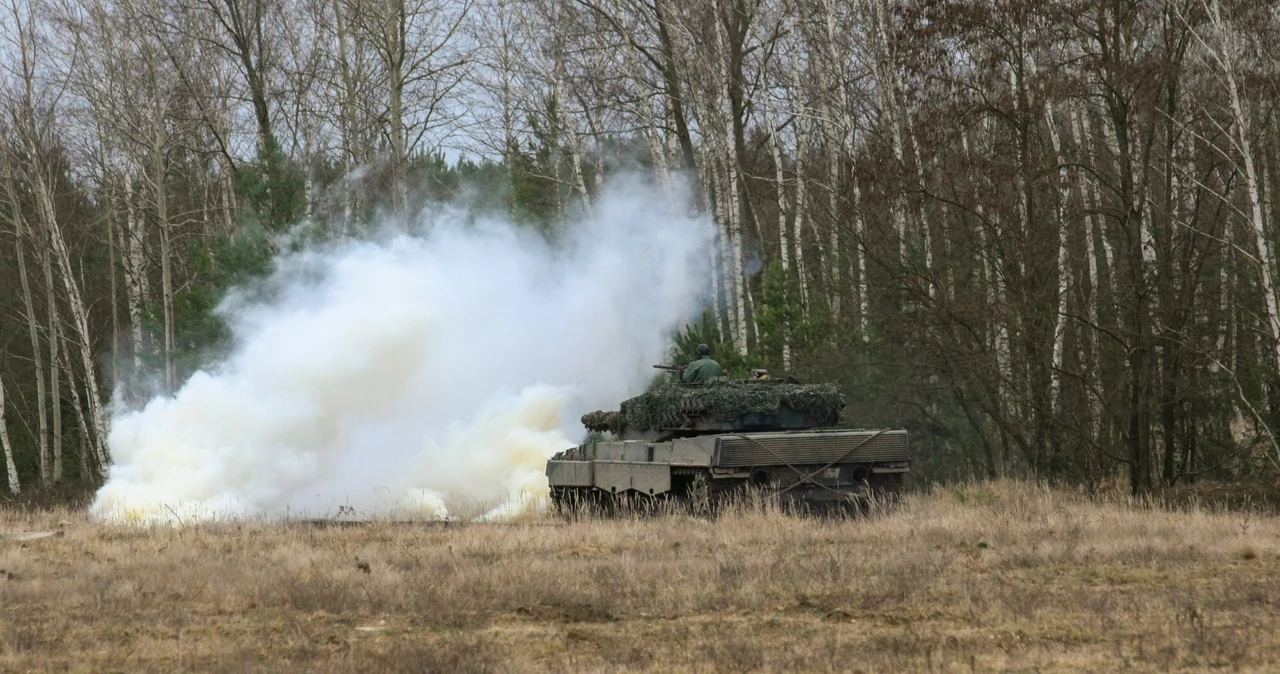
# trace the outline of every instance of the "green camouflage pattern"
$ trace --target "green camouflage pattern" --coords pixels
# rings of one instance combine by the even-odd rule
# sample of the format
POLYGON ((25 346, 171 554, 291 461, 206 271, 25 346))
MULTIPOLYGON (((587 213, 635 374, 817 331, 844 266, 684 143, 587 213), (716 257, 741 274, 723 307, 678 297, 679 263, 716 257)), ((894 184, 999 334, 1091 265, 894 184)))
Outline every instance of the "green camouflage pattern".
POLYGON ((750 414, 774 414, 784 407, 811 416, 821 425, 837 423, 844 402, 837 388, 831 384, 800 384, 779 380, 735 380, 721 377, 694 384, 668 383, 623 402, 617 412, 595 411, 581 417, 587 430, 619 434, 625 431, 659 430, 679 425, 684 418, 697 416, 709 421, 731 421, 750 414))

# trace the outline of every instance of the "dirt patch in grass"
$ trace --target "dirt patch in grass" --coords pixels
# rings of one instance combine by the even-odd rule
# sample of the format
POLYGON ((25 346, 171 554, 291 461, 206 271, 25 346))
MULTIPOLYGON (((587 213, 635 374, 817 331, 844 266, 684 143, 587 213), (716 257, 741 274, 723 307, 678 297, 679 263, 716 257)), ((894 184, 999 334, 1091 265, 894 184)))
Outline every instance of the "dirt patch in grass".
POLYGON ((1158 504, 999 482, 912 494, 893 512, 852 520, 808 520, 748 507, 711 521, 685 517, 433 527, 388 523, 341 527, 240 522, 180 527, 135 528, 97 525, 77 511, 0 511, 0 531, 61 531, 63 536, 0 544, 0 671, 312 671, 316 672, 773 671, 1274 671, 1280 660, 1280 520, 1271 515, 1190 507, 1175 511, 1158 504))

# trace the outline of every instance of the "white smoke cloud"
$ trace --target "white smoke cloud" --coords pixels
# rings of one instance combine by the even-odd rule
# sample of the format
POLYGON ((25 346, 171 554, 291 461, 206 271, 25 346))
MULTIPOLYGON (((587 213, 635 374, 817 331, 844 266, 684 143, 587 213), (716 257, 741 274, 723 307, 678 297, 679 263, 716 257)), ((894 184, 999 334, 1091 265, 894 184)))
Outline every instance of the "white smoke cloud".
POLYGON ((544 460, 581 439, 580 414, 612 406, 643 388, 664 353, 671 331, 698 311, 707 274, 712 226, 689 215, 687 198, 671 199, 632 178, 611 183, 594 205, 594 216, 570 225, 556 246, 524 227, 442 206, 423 216, 421 232, 293 254, 277 259, 268 300, 235 293, 222 304, 236 343, 228 359, 191 377, 174 396, 154 399, 142 409, 115 416, 109 438, 114 464, 92 507, 98 517, 130 521, 251 515, 327 516, 350 506, 360 516, 414 513, 432 518, 450 512, 510 511, 518 500, 545 494, 544 460))

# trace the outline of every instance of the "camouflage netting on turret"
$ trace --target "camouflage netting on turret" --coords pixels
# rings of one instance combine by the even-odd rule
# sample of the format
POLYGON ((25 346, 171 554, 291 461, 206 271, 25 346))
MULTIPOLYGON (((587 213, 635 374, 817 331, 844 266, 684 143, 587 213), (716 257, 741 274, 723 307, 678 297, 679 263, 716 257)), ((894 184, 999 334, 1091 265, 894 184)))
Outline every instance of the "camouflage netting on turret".
POLYGON ((784 406, 813 417, 821 423, 835 423, 844 404, 837 388, 830 384, 797 384, 781 382, 755 381, 746 382, 724 378, 719 378, 697 385, 666 385, 623 402, 620 412, 592 412, 581 418, 588 430, 618 433, 624 430, 657 430, 681 425, 685 418, 695 415, 710 421, 730 421, 749 414, 774 414, 784 406))
POLYGON ((616 434, 620 433, 622 429, 621 424, 621 416, 619 412, 615 411, 595 411, 583 415, 582 422, 589 431, 602 432, 610 432, 616 434))

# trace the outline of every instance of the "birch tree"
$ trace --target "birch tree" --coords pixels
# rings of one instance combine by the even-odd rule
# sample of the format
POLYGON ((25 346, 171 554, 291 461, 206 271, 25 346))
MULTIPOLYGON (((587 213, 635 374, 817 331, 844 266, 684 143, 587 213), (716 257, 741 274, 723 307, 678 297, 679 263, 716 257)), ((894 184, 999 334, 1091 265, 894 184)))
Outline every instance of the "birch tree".
MULTIPOLYGON (((42 92, 44 96, 38 98, 35 60, 39 55, 34 7, 29 4, 24 8, 15 0, 10 0, 6 8, 13 21, 6 36, 19 57, 17 65, 18 91, 10 96, 14 103, 15 131, 27 153, 29 186, 34 195, 38 217, 50 245, 50 255, 56 264, 78 342, 85 383, 97 446, 103 449, 106 432, 106 421, 99 390, 87 310, 79 281, 74 272, 70 255, 54 205, 50 181, 51 173, 44 153, 53 130, 47 118, 57 104, 61 90, 42 92)), ((57 320, 57 312, 51 312, 50 322, 57 320)))

